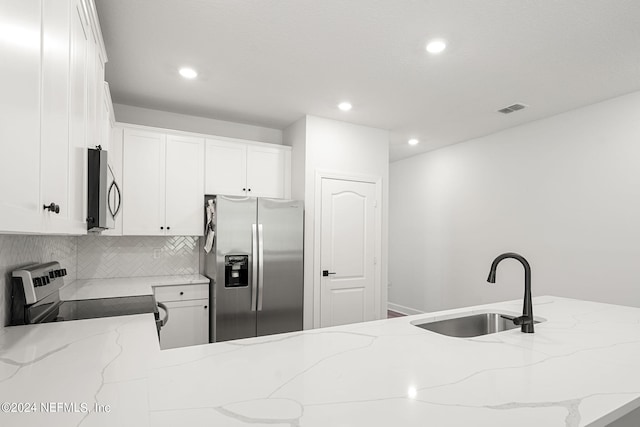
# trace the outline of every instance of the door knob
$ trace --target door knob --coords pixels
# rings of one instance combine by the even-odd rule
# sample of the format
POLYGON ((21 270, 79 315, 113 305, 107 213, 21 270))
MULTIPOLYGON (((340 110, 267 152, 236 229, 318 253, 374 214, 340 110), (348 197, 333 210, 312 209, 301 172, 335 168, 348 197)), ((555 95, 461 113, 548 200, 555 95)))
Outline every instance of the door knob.
POLYGON ((334 275, 337 273, 333 272, 329 272, 328 270, 323 270, 322 272, 322 276, 325 277, 329 276, 330 275, 334 275))

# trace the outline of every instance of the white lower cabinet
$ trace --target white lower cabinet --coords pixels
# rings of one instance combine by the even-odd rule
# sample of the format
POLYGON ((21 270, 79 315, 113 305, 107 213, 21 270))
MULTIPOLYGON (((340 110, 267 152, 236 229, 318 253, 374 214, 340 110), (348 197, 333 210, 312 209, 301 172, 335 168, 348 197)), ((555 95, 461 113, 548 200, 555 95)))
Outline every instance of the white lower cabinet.
POLYGON ((157 301, 166 305, 169 317, 167 324, 160 330, 160 344, 161 350, 209 343, 209 284, 199 284, 197 285, 185 285, 154 287, 154 293, 157 301))

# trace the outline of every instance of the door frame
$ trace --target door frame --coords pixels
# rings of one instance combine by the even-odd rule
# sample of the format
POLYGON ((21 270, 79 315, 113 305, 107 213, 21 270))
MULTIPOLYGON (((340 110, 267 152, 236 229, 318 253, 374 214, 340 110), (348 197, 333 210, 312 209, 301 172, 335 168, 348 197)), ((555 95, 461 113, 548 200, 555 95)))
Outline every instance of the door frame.
POLYGON ((376 231, 374 241, 374 255, 375 259, 374 270, 374 311, 377 320, 381 312, 381 301, 382 245, 382 176, 359 174, 347 174, 341 172, 317 169, 315 174, 314 201, 314 211, 318 214, 314 216, 313 263, 313 328, 320 328, 321 300, 321 273, 322 269, 321 260, 321 245, 322 179, 330 179, 369 183, 375 185, 374 227, 376 231))

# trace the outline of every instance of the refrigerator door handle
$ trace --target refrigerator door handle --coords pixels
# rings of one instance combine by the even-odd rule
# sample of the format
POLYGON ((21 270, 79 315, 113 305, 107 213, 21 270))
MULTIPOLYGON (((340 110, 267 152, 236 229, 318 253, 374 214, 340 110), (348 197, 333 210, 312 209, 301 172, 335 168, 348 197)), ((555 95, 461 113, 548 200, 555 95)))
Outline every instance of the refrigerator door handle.
POLYGON ((258 260, 258 272, 259 276, 258 281, 258 303, 257 310, 262 312, 263 302, 263 296, 264 274, 264 247, 263 228, 263 224, 258 224, 258 253, 259 251, 258 260))
POLYGON ((251 295, 251 311, 256 311, 257 288, 258 276, 258 247, 257 228, 256 224, 252 224, 252 273, 251 284, 252 288, 251 295))

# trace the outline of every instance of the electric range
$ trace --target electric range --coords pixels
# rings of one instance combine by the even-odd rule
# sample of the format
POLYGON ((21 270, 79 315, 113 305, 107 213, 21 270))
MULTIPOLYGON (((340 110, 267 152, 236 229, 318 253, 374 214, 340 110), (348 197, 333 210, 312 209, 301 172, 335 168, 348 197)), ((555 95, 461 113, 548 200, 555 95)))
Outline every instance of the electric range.
POLYGON ((62 268, 58 262, 51 262, 40 264, 33 264, 12 272, 11 317, 10 326, 20 325, 67 321, 96 318, 150 313, 154 314, 158 331, 166 322, 167 318, 160 320, 158 307, 165 309, 162 304, 157 304, 153 295, 105 298, 82 300, 60 300, 59 291, 65 284, 64 278, 67 274, 66 269, 62 268))

